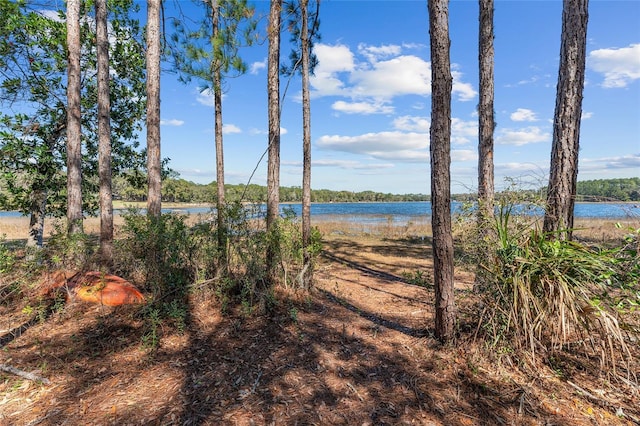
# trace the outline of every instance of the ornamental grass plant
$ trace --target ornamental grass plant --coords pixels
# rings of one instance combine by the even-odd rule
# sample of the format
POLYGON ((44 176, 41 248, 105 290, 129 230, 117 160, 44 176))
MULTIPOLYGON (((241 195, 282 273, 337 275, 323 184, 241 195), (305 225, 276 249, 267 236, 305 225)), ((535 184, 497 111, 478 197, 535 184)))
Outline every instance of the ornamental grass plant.
POLYGON ((512 203, 502 203, 497 210, 495 218, 495 250, 479 264, 484 271, 481 299, 482 307, 478 329, 483 331, 490 345, 523 349, 534 362, 542 354, 550 357, 555 351, 572 350, 578 345, 585 354, 599 357, 602 367, 615 372, 619 360, 630 360, 629 343, 637 339, 638 329, 633 320, 633 314, 640 300, 640 268, 636 234, 620 246, 606 249, 577 242, 557 239, 541 231, 534 221, 526 225, 514 213, 517 207, 512 203))

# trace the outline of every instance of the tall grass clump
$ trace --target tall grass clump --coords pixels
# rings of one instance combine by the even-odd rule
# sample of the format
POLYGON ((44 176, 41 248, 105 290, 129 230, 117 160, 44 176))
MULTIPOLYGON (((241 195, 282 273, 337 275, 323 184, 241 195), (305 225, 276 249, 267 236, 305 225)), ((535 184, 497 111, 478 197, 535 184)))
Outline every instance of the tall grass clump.
POLYGON ((485 280, 486 268, 478 267, 487 261, 487 254, 493 253, 498 245, 508 246, 507 238, 516 242, 540 223, 544 202, 537 191, 529 189, 524 189, 524 184, 512 178, 506 178, 506 189, 496 194, 493 222, 489 217, 484 223, 479 224, 479 210, 476 202, 467 202, 462 205, 459 212, 455 215, 454 228, 454 236, 456 240, 456 260, 466 267, 474 268, 479 277, 476 279, 477 288, 481 288, 485 280))
POLYGON ((0 305, 2 305, 20 294, 21 290, 20 286, 16 284, 16 282, 5 278, 11 273, 16 265, 16 257, 14 251, 9 248, 5 239, 5 235, 0 235, 0 305))
MULTIPOLYGON (((620 249, 615 251, 615 262, 620 273, 622 282, 627 284, 625 287, 635 293, 636 304, 634 306, 640 308, 640 227, 627 226, 626 233, 623 237, 620 249)), ((616 222, 616 228, 621 229, 624 227, 620 224, 616 222)))
POLYGON ((624 262, 634 262, 627 257, 620 257, 621 249, 603 249, 587 246, 576 242, 559 240, 541 232, 536 225, 524 228, 516 219, 518 206, 508 203, 499 206, 495 219, 496 248, 492 255, 480 265, 487 272, 484 277, 491 277, 483 288, 482 298, 485 306, 479 323, 493 345, 508 345, 526 350, 534 360, 542 353, 547 354, 581 344, 585 353, 591 353, 614 370, 618 359, 630 360, 631 356, 627 343, 627 328, 618 306, 620 296, 626 294, 630 284, 622 266, 624 262))

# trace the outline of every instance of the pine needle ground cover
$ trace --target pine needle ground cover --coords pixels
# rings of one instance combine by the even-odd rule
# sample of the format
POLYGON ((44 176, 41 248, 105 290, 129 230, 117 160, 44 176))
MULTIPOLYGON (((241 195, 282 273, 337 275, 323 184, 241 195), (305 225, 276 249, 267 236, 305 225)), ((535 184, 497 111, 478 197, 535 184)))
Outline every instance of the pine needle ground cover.
MULTIPOLYGON (((48 317, 29 323, 39 310, 35 291, 12 286, 7 275, 2 275, 3 300, 0 308, 2 347, 1 362, 50 379, 48 386, 10 373, 0 373, 0 424, 98 424, 386 424, 461 425, 496 424, 632 425, 640 416, 640 389, 637 382, 602 365, 598 357, 587 356, 577 347, 559 351, 534 365, 519 356, 519 348, 493 347, 476 336, 477 296, 473 291, 474 273, 462 264, 456 267, 456 296, 460 332, 456 346, 442 348, 433 337, 433 291, 430 280, 431 256, 430 233, 426 225, 405 230, 384 225, 355 234, 350 226, 337 222, 320 224, 325 247, 316 270, 316 290, 309 296, 280 288, 274 295, 275 305, 270 315, 249 313, 239 305, 223 314, 219 302, 206 292, 190 292, 182 328, 171 321, 157 322, 158 343, 153 348, 142 340, 149 331, 136 306, 114 308, 75 303, 53 311, 48 317)), ((579 239, 601 243, 603 230, 622 240, 627 231, 601 223, 593 236, 580 230, 579 239)), ((632 357, 631 365, 619 360, 618 370, 639 371, 640 348, 637 341, 626 341, 632 357)), ((639 318, 628 304, 628 318, 639 318)))

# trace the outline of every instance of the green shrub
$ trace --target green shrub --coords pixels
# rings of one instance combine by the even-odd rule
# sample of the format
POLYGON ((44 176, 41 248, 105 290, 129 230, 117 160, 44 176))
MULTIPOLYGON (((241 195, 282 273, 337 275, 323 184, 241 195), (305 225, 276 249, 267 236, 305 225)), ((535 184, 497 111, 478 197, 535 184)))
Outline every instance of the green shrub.
MULTIPOLYGON (((300 222, 289 212, 280 219, 272 232, 266 233, 260 206, 250 206, 239 203, 231 203, 225 207, 226 230, 218 230, 216 216, 200 221, 192 226, 187 225, 186 216, 167 214, 154 218, 131 211, 125 214, 123 227, 116 245, 114 264, 121 275, 138 277, 144 283, 141 287, 152 295, 148 304, 142 311, 148 324, 145 342, 153 347, 159 340, 160 324, 164 321, 172 323, 178 331, 185 329, 188 315, 188 292, 194 289, 209 291, 219 300, 223 313, 233 306, 239 306, 245 315, 257 311, 267 311, 275 306, 273 291, 266 275, 266 253, 268 245, 275 240, 279 249, 276 254, 282 278, 280 282, 286 286, 295 283, 302 270, 303 254, 300 222), (218 232, 226 232, 225 247, 219 247, 218 232)), ((321 235, 315 228, 312 233, 312 241, 308 251, 313 260, 321 252, 321 235)))
POLYGON ((124 216, 124 225, 119 239, 115 241, 114 261, 119 273, 125 276, 143 276, 142 289, 152 295, 141 312, 145 320, 145 332, 142 339, 146 346, 155 348, 161 337, 162 324, 172 325, 179 331, 184 330, 187 321, 188 305, 188 293, 195 278, 193 259, 196 248, 189 229, 185 222, 186 216, 171 214, 164 214, 159 217, 143 215, 135 211, 129 211, 124 216))
POLYGON ((189 229, 185 221, 187 216, 171 214, 164 214, 157 218, 140 214, 134 211, 130 211, 124 215, 124 225, 121 232, 121 237, 116 242, 116 267, 126 271, 130 276, 142 273, 145 278, 145 290, 150 291, 157 297, 164 297, 168 294, 185 294, 187 288, 194 280, 193 255, 195 251, 194 242, 191 237, 189 229))
POLYGON ((69 234, 66 229, 63 222, 56 222, 53 226, 53 230, 49 239, 39 255, 41 255, 50 268, 57 269, 81 270, 88 268, 97 249, 96 238, 84 233, 69 234))
POLYGON ((4 274, 10 271, 13 267, 16 261, 15 256, 13 251, 9 249, 6 245, 5 237, 3 234, 0 238, 0 274, 4 274))

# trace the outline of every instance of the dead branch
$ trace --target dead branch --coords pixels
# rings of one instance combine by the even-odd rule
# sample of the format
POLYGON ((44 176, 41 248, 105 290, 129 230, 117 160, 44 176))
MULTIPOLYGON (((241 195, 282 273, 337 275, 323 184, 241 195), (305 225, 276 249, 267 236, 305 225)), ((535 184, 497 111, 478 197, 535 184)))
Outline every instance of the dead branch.
POLYGON ((13 374, 32 381, 39 382, 46 385, 50 384, 50 381, 48 379, 34 373, 27 372, 6 364, 0 364, 0 371, 2 371, 13 374))

